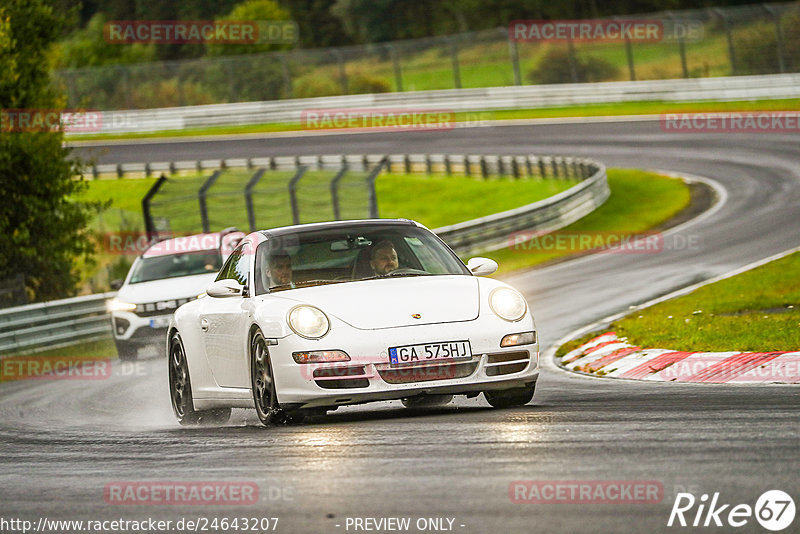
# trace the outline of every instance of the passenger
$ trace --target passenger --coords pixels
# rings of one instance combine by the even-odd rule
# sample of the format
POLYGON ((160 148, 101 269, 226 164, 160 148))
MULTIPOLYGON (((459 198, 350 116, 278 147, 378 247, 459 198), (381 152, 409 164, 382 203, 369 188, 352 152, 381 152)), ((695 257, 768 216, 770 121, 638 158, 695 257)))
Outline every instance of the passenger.
POLYGON ((375 245, 372 249, 370 255, 370 265, 376 275, 385 275, 399 268, 398 257, 395 248, 391 241, 387 240, 383 240, 375 245))

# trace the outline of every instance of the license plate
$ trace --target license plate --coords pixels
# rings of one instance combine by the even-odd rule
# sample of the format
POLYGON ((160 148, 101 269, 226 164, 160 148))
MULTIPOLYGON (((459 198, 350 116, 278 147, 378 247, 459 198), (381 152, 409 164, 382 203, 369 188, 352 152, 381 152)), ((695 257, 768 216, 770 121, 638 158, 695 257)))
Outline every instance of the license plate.
POLYGON ((169 326, 171 316, 161 316, 150 319, 149 323, 150 327, 155 329, 158 328, 164 328, 169 326))
POLYGON ((441 342, 420 344, 395 347, 389 349, 390 362, 395 365, 402 364, 412 364, 463 358, 468 358, 472 356, 471 349, 469 341, 454 341, 450 342, 441 342))

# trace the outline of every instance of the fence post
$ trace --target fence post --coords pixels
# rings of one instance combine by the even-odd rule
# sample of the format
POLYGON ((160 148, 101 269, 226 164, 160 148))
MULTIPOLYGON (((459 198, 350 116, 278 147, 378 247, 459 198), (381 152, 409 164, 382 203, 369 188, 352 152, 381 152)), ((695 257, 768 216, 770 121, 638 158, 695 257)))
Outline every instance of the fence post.
POLYGON ((518 45, 517 41, 513 39, 511 32, 509 30, 508 35, 509 52, 511 60, 514 79, 514 84, 518 86, 521 85, 521 78, 519 58, 518 45))
POLYGON ((735 52, 729 20, 723 10, 719 8, 713 8, 712 12, 717 14, 722 19, 726 35, 727 42, 732 75, 736 75, 737 70, 735 52))
POLYGON ((290 196, 291 205, 293 220, 293 224, 300 224, 300 220, 299 207, 296 193, 297 185, 299 181, 307 170, 306 166, 300 166, 295 174, 290 181, 288 185, 290 196))
POLYGON ((340 77, 340 81, 343 93, 343 94, 347 95, 349 94, 347 74, 346 72, 344 59, 342 54, 340 50, 335 48, 331 49, 331 53, 336 57, 338 65, 340 77))
POLYGON ((288 62, 285 54, 281 54, 280 58, 282 74, 286 91, 287 97, 291 99, 293 96, 293 88, 290 71, 288 66, 288 62))
POLYGON ((625 42, 626 52, 629 70, 630 81, 635 81, 636 79, 634 59, 632 45, 629 38, 626 36, 625 42))
POLYGON ((456 89, 462 89, 461 81, 459 64, 458 55, 458 50, 457 37, 453 37, 449 39, 449 40, 453 74, 454 78, 454 84, 456 89))
POLYGON ((375 168, 371 172, 367 178, 368 191, 369 197, 369 213, 370 218, 378 218, 379 216, 378 212, 377 197, 375 187, 375 183, 379 174, 384 168, 388 166, 388 156, 385 156, 375 168))
POLYGON ((265 168, 259 168, 254 174, 248 182, 245 188, 245 197, 249 228, 250 233, 256 231, 256 223, 255 214, 252 197, 252 191, 262 177, 265 172, 265 168))
POLYGON ((152 199, 157 193, 161 187, 168 179, 162 173, 161 175, 145 195, 142 200, 142 209, 146 234, 148 237, 148 241, 157 235, 157 234, 150 209, 150 203, 152 199))
POLYGON ((389 51, 391 57, 395 79, 396 89, 397 92, 403 92, 402 77, 402 73, 397 53, 395 47, 391 43, 387 43, 386 47, 389 51))
POLYGON ((574 44, 571 38, 567 39, 568 57, 568 61, 570 73, 571 78, 573 83, 578 83, 578 78, 576 61, 575 54, 574 44))
POLYGON ((342 166, 330 183, 330 190, 335 220, 341 220, 340 205, 339 206, 338 187, 339 182, 344 176, 349 168, 345 161, 342 166))
MULTIPOLYGON (((681 61, 682 71, 684 79, 689 77, 684 38, 681 31, 681 33, 678 37, 678 44, 681 61)), ((673 21, 673 27, 677 27, 677 19, 673 13, 668 13, 668 18, 673 21)))
POLYGON ((210 227, 207 210, 207 192, 219 177, 222 171, 221 169, 217 169, 202 185, 198 192, 198 197, 200 209, 202 228, 203 233, 210 233, 210 227))
POLYGON ((773 6, 764 3, 764 7, 774 20, 776 39, 776 47, 779 70, 780 74, 786 72, 783 50, 783 34, 780 22, 780 16, 773 6))

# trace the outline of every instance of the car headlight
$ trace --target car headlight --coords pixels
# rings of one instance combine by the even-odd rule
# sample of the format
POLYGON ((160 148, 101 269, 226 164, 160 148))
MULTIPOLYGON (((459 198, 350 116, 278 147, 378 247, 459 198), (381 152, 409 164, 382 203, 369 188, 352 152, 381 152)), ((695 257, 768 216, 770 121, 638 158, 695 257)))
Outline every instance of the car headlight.
POLYGON ((113 312, 115 311, 120 312, 132 312, 136 310, 137 306, 136 304, 130 303, 114 298, 109 303, 107 307, 108 311, 113 312))
POLYGON ((527 310, 527 304, 525 300, 517 291, 505 287, 501 287, 492 291, 489 296, 489 303, 493 312, 501 318, 508 321, 513 322, 520 320, 525 314, 527 310))
POLYGON ((290 310, 288 317, 288 323, 291 329, 300 336, 310 339, 319 339, 326 335, 330 327, 330 322, 326 315, 316 307, 308 305, 299 305, 290 310))

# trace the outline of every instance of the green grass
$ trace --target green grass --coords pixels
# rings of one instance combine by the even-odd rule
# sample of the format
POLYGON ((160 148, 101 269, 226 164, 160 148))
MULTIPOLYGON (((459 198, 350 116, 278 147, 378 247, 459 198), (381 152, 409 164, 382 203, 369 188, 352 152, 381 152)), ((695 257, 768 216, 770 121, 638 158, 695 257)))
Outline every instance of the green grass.
MULTIPOLYGON (((778 99, 774 100, 761 100, 722 102, 688 102, 684 103, 653 101, 625 102, 626 103, 580 105, 517 110, 506 110, 471 112, 459 112, 455 114, 455 122, 475 123, 479 121, 605 116, 639 115, 669 113, 751 111, 792 111, 800 109, 800 99, 778 99)), ((301 131, 305 128, 299 123, 277 123, 240 126, 224 126, 144 133, 118 134, 92 134, 68 136, 68 141, 79 141, 182 137, 214 135, 250 134, 301 131)))
MULTIPOLYGON (((752 270, 698 289, 687 295, 661 303, 634 313, 613 323, 604 331, 615 331, 619 337, 628 337, 628 342, 644 348, 662 348, 683 351, 800 351, 800 252, 788 256, 752 270)), ((595 332, 560 347, 557 355, 562 356, 599 333, 595 332)))
MULTIPOLYGON (((557 232, 565 237, 578 236, 588 236, 623 237, 648 231, 668 220, 689 205, 691 199, 688 187, 680 180, 638 170, 620 169, 608 169, 608 178, 611 195, 605 203, 587 216, 557 232)), ((557 260, 588 249, 584 247, 554 247, 547 243, 529 241, 485 254, 500 264, 499 274, 503 274, 557 260)))

